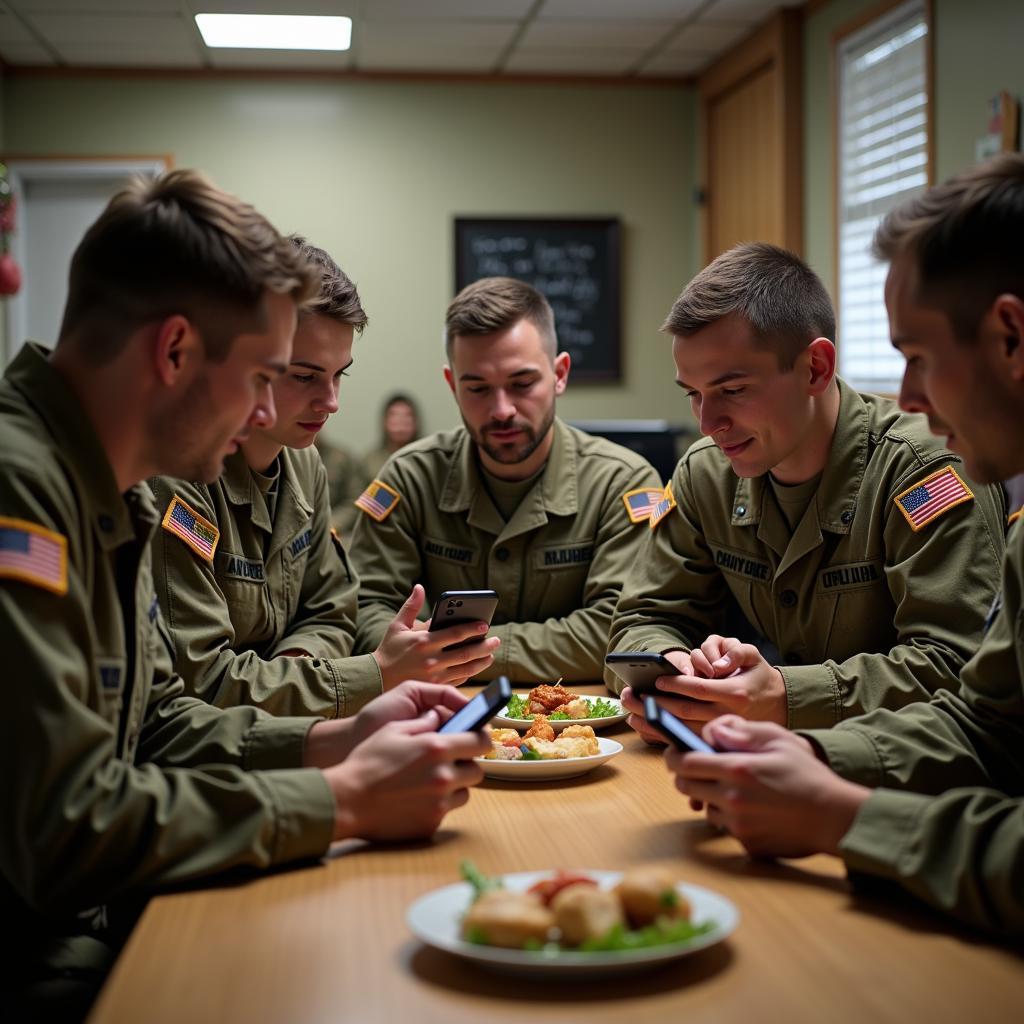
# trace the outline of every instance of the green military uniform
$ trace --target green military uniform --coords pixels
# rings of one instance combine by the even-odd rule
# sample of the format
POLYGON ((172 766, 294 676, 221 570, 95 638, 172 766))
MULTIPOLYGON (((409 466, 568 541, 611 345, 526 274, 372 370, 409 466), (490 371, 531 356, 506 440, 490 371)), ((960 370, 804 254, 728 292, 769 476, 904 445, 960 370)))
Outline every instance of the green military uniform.
POLYGON ((348 539, 359 513, 352 503, 370 482, 373 474, 363 463, 346 448, 332 443, 318 437, 316 444, 327 473, 328 483, 328 499, 330 504, 332 525, 344 539, 348 539))
POLYGON ((226 460, 223 476, 207 486, 162 477, 150 482, 165 520, 152 545, 158 597, 176 652, 176 666, 189 693, 219 707, 253 705, 277 715, 312 714, 336 717, 350 716, 383 690, 379 667, 371 654, 350 658, 355 634, 358 582, 339 541, 331 534, 326 473, 317 451, 283 449, 279 458, 276 501, 271 501, 240 450, 226 460), (167 513, 182 502, 219 534, 212 557, 184 531, 177 532, 167 513), (313 657, 277 657, 288 650, 302 650, 313 657))
POLYGON ((381 446, 370 451, 364 455, 361 461, 364 468, 368 476, 367 482, 377 476, 381 469, 394 453, 387 446, 381 446))
POLYGON ((633 522, 622 497, 633 489, 660 487, 651 465, 635 453, 555 420, 554 442, 546 466, 506 522, 484 484, 472 440, 463 428, 430 436, 403 448, 387 463, 370 490, 376 492, 356 526, 351 552, 361 579, 359 628, 365 644, 375 644, 414 583, 422 582, 432 602, 445 590, 493 588, 500 598, 492 632, 502 640, 493 665, 482 678, 505 674, 514 682, 599 679, 610 620, 622 578, 634 558, 647 521, 633 522))
POLYGON ((0 388, 0 644, 6 664, 4 712, 0 719, 0 771, 7 782, 0 790, 0 909, 16 950, 5 956, 5 969, 20 971, 56 955, 73 964, 77 952, 57 937, 83 931, 78 912, 240 865, 266 866, 323 853, 332 839, 334 800, 320 771, 299 768, 311 719, 276 720, 251 707, 220 711, 184 695, 181 680, 173 674, 168 641, 155 596, 148 544, 159 519, 146 486, 120 493, 102 447, 75 394, 37 346, 26 346, 8 369, 0 388))
POLYGON ((977 647, 998 582, 1006 516, 1001 488, 967 487, 946 470, 961 463, 928 433, 924 417, 901 414, 893 401, 859 394, 840 382, 840 408, 830 455, 815 494, 794 530, 789 527, 768 477, 738 479, 725 456, 709 438, 696 443, 681 460, 671 483, 674 506, 655 526, 624 587, 613 621, 610 649, 648 651, 691 650, 712 633, 726 633, 726 619, 737 606, 745 621, 778 649, 786 687, 789 727, 826 727, 869 710, 925 700, 939 688, 954 685, 961 668, 977 647), (895 499, 908 493, 937 472, 952 489, 950 506, 915 530, 895 499))
POLYGON ((994 607, 992 622, 975 657, 964 667, 957 692, 940 691, 931 701, 892 711, 881 710, 828 732, 810 733, 834 770, 845 777, 878 789, 862 806, 840 846, 849 869, 899 882, 920 898, 967 923, 1019 939, 1024 937, 1024 622, 1024 533, 1018 525, 1009 533, 1001 598, 994 607))

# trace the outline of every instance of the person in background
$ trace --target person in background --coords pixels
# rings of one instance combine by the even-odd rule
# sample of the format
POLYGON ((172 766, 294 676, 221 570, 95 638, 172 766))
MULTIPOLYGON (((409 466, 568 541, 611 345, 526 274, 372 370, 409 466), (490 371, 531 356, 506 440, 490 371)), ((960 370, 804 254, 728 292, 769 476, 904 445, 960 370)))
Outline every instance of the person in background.
POLYGON ((226 460, 223 474, 211 484, 161 477, 150 482, 164 519, 153 544, 157 592, 174 646, 176 666, 189 693, 218 706, 253 705, 278 715, 317 714, 332 718, 351 716, 375 696, 409 678, 451 684, 487 668, 498 639, 483 639, 474 623, 429 634, 415 624, 423 602, 423 587, 414 587, 372 653, 353 657, 358 583, 340 539, 331 530, 326 472, 312 442, 337 410, 340 380, 351 370, 354 333, 368 322, 354 284, 325 251, 293 237, 297 250, 321 275, 319 296, 300 312, 287 373, 274 380, 272 387, 278 416, 275 423, 253 429, 226 460), (182 516, 201 525, 213 540, 197 540, 192 529, 182 529, 182 516), (447 652, 442 648, 465 640, 477 641, 447 652))
POLYGON ((412 580, 422 583, 433 601, 446 590, 491 588, 500 596, 492 634, 502 641, 492 666, 482 676, 506 675, 514 682, 599 679, 609 624, 623 576, 636 555, 652 503, 662 492, 654 469, 636 453, 566 425, 555 416, 556 399, 568 386, 570 355, 557 352, 553 311, 545 298, 528 284, 509 278, 485 278, 463 289, 446 311, 446 376, 465 426, 421 439, 395 453, 357 503, 363 512, 353 535, 352 555, 361 578, 359 631, 362 644, 378 644, 412 580))
MULTIPOLYGON (((161 520, 144 481, 158 472, 211 482, 250 431, 275 423, 272 381, 287 371, 298 306, 316 294, 318 275, 260 214, 193 171, 177 170, 152 181, 138 179, 114 197, 78 246, 71 263, 67 303, 55 351, 27 343, 7 369, 0 385, 0 646, 11 668, 0 725, 0 824, 0 911, 13 942, 0 963, 0 986, 10 1019, 81 1020, 146 898, 156 891, 235 869, 261 869, 321 856, 333 840, 349 837, 382 840, 430 836, 448 811, 463 804, 482 772, 470 759, 491 746, 481 735, 436 735, 436 727, 466 700, 452 687, 409 683, 385 695, 353 719, 328 723, 311 717, 277 720, 254 708, 218 709, 186 696, 171 663, 170 644, 154 588, 149 543, 161 520)), ((178 520, 197 542, 214 540, 198 520, 178 520)))
POLYGON ((398 392, 391 395, 385 400, 382 410, 382 432, 380 445, 366 454, 361 461, 369 481, 376 477, 382 467, 393 454, 406 445, 418 440, 421 436, 420 417, 416 402, 407 394, 398 392))
POLYGON ((328 484, 328 499, 331 511, 332 526, 345 541, 349 538, 359 512, 353 503, 373 478, 363 463, 346 445, 333 441, 327 441, 321 432, 316 438, 315 444, 325 468, 328 484))
MULTIPOLYGON (((726 716, 709 723, 703 736, 722 752, 712 755, 666 755, 679 790, 707 809, 708 820, 731 831, 755 856, 797 857, 821 852, 842 856, 855 882, 868 876, 893 883, 960 921, 1018 941, 1024 936, 1024 535, 1018 522, 1009 532, 1002 584, 978 652, 961 671, 958 685, 938 692, 931 701, 873 713, 830 730, 793 734, 774 724, 726 716)), ((998 481, 1024 472, 1024 448, 1018 431, 1024 404, 1024 157, 1016 154, 993 159, 905 202, 884 219, 875 236, 875 254, 890 264, 885 292, 892 342, 906 360, 899 399, 904 409, 926 415, 931 430, 960 455, 974 480, 998 481)), ((960 580, 950 580, 948 600, 956 599, 960 580)))
MULTIPOLYGON (((663 329, 671 335, 677 382, 688 398, 705 438, 692 446, 677 467, 664 503, 652 516, 651 536, 624 583, 611 628, 610 650, 663 652, 680 673, 659 679, 660 704, 695 727, 726 712, 794 727, 828 727, 877 707, 902 707, 952 685, 977 647, 998 582, 1007 514, 999 485, 975 485, 963 477, 963 461, 929 433, 924 417, 902 413, 892 400, 856 392, 837 376, 832 304, 820 279, 796 255, 766 244, 750 244, 725 252, 693 279, 673 306, 663 329)), ((634 727, 649 739, 655 739, 630 688, 623 693, 634 727)))

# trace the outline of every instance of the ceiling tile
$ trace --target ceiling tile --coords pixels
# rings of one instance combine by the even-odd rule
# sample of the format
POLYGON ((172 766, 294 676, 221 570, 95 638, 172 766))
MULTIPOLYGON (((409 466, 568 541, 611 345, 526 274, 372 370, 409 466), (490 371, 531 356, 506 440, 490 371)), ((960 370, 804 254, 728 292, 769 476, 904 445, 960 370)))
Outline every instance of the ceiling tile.
POLYGON ((31 20, 44 37, 59 48, 64 43, 143 44, 149 42, 173 45, 185 42, 193 43, 196 37, 192 29, 182 17, 157 14, 149 15, 50 15, 37 15, 31 20))
POLYGON ((417 48, 426 53, 433 49, 470 49, 476 47, 489 47, 499 50, 511 40, 518 25, 510 21, 485 21, 477 22, 461 20, 442 22, 406 22, 393 24, 365 23, 359 35, 360 52, 364 53, 386 47, 417 48))
POLYGON ((639 21, 619 21, 613 20, 591 21, 567 20, 563 21, 539 20, 530 24, 519 41, 519 46, 525 49, 569 49, 584 47, 645 50, 653 46, 674 28, 673 23, 653 20, 639 21))
POLYGON ((720 53, 752 32, 753 25, 749 23, 721 23, 699 22, 685 27, 674 37, 667 48, 668 52, 678 51, 720 53))
POLYGON ((0 57, 6 64, 14 66, 25 66, 54 65, 56 62, 44 48, 34 41, 25 43, 0 43, 0 57))
POLYGON ((631 51, 594 49, 590 50, 569 49, 565 50, 540 50, 514 51, 502 69, 506 73, 585 74, 622 74, 630 69, 637 61, 637 52, 631 51))
POLYGON ((18 43, 25 43, 36 42, 35 38, 29 30, 24 26, 20 20, 12 15, 0 12, 0 44, 11 42, 18 43))
POLYGON ((513 20, 525 17, 532 5, 534 0, 363 0, 361 7, 361 18, 365 21, 389 21, 403 19, 423 20, 456 18, 513 20))
POLYGON ((318 16, 329 15, 354 17, 352 9, 357 5, 336 0, 301 0, 300 4, 287 0, 188 0, 189 7, 196 13, 261 14, 298 14, 318 16))
POLYGON ((93 67, 138 67, 153 68, 176 67, 202 67, 202 62, 195 47, 174 45, 163 42, 156 42, 140 45, 106 44, 85 41, 62 43, 57 49, 59 54, 69 65, 93 67))
POLYGON ((698 73, 708 66, 714 59, 714 55, 706 53, 666 52, 657 55, 646 62, 638 72, 639 77, 662 76, 688 76, 698 73))
POLYGON ((710 7, 702 13, 702 17, 711 20, 728 20, 762 22, 782 6, 796 6, 804 0, 714 0, 710 7))
POLYGON ((707 0, 546 0, 538 15, 546 19, 572 18, 589 20, 606 19, 634 20, 639 19, 657 19, 679 21, 692 16, 707 0))
POLYGON ((142 14, 161 13, 179 15, 182 10, 181 0, 5 0, 6 6, 23 14, 56 13, 89 14, 93 13, 108 14, 142 14))

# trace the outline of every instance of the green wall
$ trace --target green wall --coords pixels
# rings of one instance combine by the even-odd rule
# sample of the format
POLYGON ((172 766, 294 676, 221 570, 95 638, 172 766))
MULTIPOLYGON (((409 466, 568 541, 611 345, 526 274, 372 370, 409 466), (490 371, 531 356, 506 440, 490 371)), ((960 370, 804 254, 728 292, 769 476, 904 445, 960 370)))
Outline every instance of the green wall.
MULTIPOLYGON (((1005 88, 1019 100, 1024 99, 1024 63, 1019 55, 1024 38, 1024 3, 1013 0, 933 0, 934 111, 936 179, 940 181, 974 162, 975 139, 985 133, 988 116, 987 100, 1005 88)), ((832 0, 804 21, 805 200, 805 256, 832 291, 834 287, 833 139, 831 125, 833 111, 832 34, 862 14, 880 6, 878 0, 832 0)))
POLYGON ((667 341, 657 329, 677 293, 695 269, 693 190, 696 99, 689 87, 434 83, 308 79, 35 77, 9 75, 2 94, 4 146, 8 153, 79 155, 173 154, 177 165, 201 167, 223 186, 249 199, 284 231, 299 231, 331 252, 358 283, 371 323, 356 347, 352 377, 343 383, 342 407, 328 435, 363 450, 376 442, 380 397, 394 389, 409 390, 421 399, 431 431, 458 422, 454 405, 441 377, 443 314, 453 288, 452 218, 456 215, 617 215, 623 220, 623 334, 625 378, 621 386, 572 384, 559 409, 567 418, 660 417, 686 421, 689 414, 675 386, 667 341))

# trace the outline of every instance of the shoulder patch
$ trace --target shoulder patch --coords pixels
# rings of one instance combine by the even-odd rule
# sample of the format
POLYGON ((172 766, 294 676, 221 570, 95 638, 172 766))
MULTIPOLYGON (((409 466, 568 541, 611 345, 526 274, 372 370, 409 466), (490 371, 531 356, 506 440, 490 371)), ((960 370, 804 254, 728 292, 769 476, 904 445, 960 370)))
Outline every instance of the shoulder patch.
POLYGON ((659 503, 665 494, 662 488, 639 488, 627 492, 621 496, 631 523, 647 522, 655 506, 659 503))
POLYGON ((671 481, 669 481, 664 490, 661 500, 655 505, 650 514, 649 523, 650 528, 653 529, 665 518, 672 509, 676 507, 676 502, 673 494, 671 481))
POLYGON ((211 562, 219 540, 220 533, 216 526, 194 510, 184 501, 175 494, 166 511, 161 524, 166 531, 178 537, 197 554, 204 559, 211 562))
POLYGON ((973 493, 966 485, 952 466, 946 466, 913 485, 894 498, 894 502, 915 532, 920 530, 950 509, 974 499, 973 493))
POLYGON ((397 491, 375 478, 359 497, 354 501, 354 505, 379 522, 385 520, 394 510, 401 498, 397 491))
POLYGON ((15 579, 55 593, 59 596, 66 594, 68 588, 67 571, 67 541, 64 536, 34 523, 16 518, 0 517, 0 578, 15 579))
POLYGON ((1010 515, 1007 520, 1007 525, 1008 527, 1021 518, 1024 513, 1024 506, 1023 506, 1010 515))

